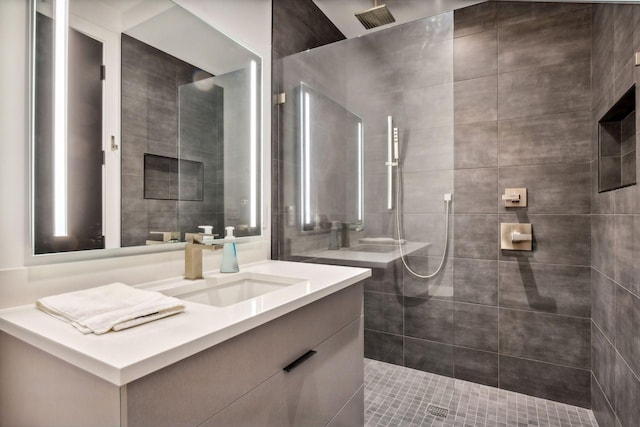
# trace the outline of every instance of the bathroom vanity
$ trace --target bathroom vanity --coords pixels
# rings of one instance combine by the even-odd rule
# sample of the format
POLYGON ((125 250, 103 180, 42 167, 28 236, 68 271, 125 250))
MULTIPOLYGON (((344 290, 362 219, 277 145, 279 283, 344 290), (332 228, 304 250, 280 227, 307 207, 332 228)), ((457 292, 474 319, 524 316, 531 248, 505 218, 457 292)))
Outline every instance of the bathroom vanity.
MULTIPOLYGON (((70 325, 53 318, 29 305, 0 311, 0 425, 57 426, 219 426, 242 425, 278 426, 319 425, 344 426, 363 425, 363 352, 362 281, 371 275, 368 269, 272 261, 243 266, 241 273, 292 278, 290 286, 238 302, 216 306, 187 300, 184 313, 119 332, 111 332, 101 336, 83 335, 70 325)), ((166 292, 176 286, 198 287, 203 284, 176 279, 147 284, 142 287, 166 292)))

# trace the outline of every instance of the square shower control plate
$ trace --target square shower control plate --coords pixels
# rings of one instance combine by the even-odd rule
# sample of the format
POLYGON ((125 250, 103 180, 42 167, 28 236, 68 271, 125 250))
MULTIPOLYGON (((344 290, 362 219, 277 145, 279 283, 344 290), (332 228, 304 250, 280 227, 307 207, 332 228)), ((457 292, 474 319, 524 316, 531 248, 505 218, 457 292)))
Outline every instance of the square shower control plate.
POLYGON ((501 243, 500 248, 503 250, 513 250, 532 251, 532 239, 527 241, 514 242, 512 234, 515 232, 524 235, 532 236, 532 225, 527 223, 522 224, 520 223, 500 223, 501 231, 501 243))
POLYGON ((503 197, 505 207, 527 207, 527 188, 506 188, 503 197), (509 197, 515 195, 519 196, 517 201, 506 200, 504 196, 510 196, 509 197))

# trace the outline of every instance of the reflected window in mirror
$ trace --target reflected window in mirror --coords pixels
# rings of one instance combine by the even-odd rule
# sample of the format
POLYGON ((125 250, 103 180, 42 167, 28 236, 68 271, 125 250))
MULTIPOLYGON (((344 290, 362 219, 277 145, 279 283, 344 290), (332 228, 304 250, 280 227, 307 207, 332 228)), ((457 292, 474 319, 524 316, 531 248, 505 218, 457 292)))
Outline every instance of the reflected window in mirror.
POLYGON ((98 0, 36 0, 32 8, 33 59, 32 188, 32 233, 34 254, 43 254, 148 245, 157 242, 158 236, 173 236, 168 242, 184 242, 186 233, 200 232, 199 225, 212 225, 217 234, 226 226, 235 225, 239 237, 261 235, 261 59, 170 0, 143 0, 135 3, 98 0), (63 59, 66 79, 60 79, 59 58, 63 59), (148 162, 152 159, 165 158, 164 162, 148 162))

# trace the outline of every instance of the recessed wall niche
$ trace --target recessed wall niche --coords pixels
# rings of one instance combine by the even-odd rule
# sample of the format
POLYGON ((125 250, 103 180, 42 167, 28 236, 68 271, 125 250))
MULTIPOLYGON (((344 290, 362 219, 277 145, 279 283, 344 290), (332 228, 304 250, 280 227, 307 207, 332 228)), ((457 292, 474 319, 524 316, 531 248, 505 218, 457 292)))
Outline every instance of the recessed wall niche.
POLYGON ((627 91, 599 121, 598 131, 599 135, 599 193, 636 184, 636 140, 635 117, 635 84, 627 91))
POLYGON ((154 155, 145 153, 144 158, 144 199, 150 199, 195 201, 203 201, 203 196, 204 166, 202 162, 191 161, 182 159, 154 155))

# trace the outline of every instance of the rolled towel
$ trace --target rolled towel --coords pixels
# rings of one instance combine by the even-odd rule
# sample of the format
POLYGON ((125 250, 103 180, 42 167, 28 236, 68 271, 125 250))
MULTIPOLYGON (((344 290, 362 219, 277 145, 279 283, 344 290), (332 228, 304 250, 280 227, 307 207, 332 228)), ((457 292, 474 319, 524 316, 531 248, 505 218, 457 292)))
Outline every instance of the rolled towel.
POLYGON ((182 312, 185 308, 184 302, 176 298, 166 296, 158 292, 137 289, 121 283, 114 283, 109 285, 41 298, 35 302, 37 308, 61 320, 68 322, 83 333, 103 334, 112 330, 117 331, 145 323, 182 312))

